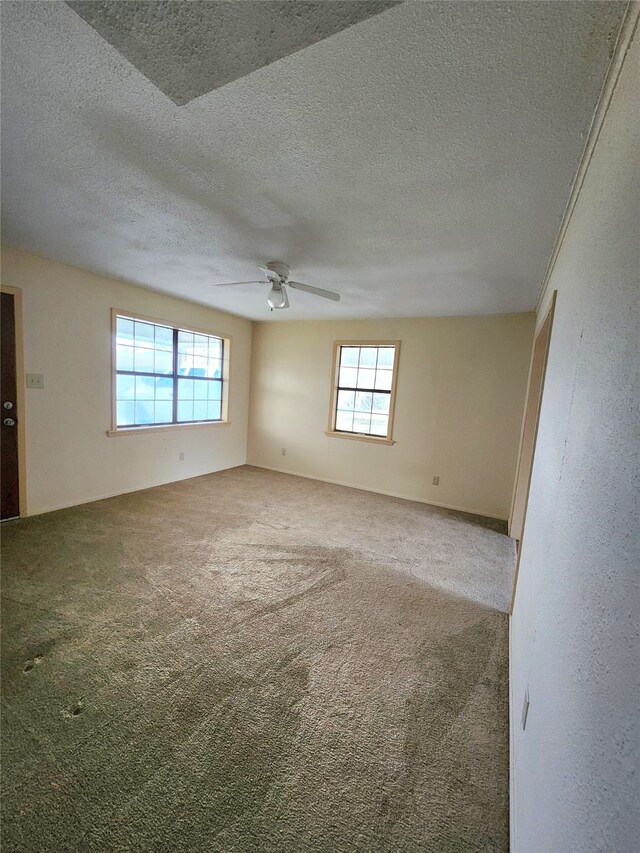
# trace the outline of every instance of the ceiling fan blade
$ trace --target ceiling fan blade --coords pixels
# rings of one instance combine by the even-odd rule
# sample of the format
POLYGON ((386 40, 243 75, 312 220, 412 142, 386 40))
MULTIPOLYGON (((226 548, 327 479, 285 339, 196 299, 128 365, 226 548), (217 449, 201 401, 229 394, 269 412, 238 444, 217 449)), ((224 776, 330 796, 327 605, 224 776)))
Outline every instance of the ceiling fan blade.
POLYGON ((286 283, 291 287, 298 290, 304 291, 317 296, 329 299, 336 302, 340 301, 340 294, 299 282, 290 281, 286 283))
POLYGON ((231 282, 216 284, 211 285, 214 287, 221 287, 241 285, 256 284, 256 283, 261 284, 268 284, 268 282, 261 280, 255 280, 253 281, 231 282))

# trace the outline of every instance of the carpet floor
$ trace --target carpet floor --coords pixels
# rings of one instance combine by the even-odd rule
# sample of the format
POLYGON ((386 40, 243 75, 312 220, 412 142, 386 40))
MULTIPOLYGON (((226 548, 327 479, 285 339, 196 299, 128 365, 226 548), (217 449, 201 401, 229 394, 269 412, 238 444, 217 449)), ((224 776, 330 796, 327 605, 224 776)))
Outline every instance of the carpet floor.
POLYGON ((8 851, 257 851, 345 851, 507 851, 508 843, 507 603, 514 566, 514 544, 490 522, 410 502, 244 466, 235 469, 5 524, 2 529, 2 850, 8 851))

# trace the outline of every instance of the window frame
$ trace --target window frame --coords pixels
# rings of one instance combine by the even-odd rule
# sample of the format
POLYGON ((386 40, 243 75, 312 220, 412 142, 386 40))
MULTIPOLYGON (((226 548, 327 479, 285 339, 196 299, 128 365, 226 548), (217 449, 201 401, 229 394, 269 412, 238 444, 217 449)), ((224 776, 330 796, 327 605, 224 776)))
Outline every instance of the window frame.
POLYGON ((325 433, 327 436, 393 446, 396 442, 393 438, 398 369, 400 354, 400 340, 336 340, 333 345, 333 354, 329 410, 328 427, 325 433), (340 354, 342 347, 383 347, 386 346, 394 346, 395 350, 391 390, 390 388, 388 432, 386 437, 336 430, 335 426, 337 414, 337 402, 339 386, 340 354))
POLYGON ((123 309, 111 308, 111 428, 106 431, 109 437, 175 430, 209 428, 229 425, 231 421, 229 415, 230 366, 231 360, 232 339, 230 335, 211 331, 172 321, 169 321, 123 309), (174 331, 181 331, 205 335, 222 340, 222 386, 221 419, 202 421, 124 426, 117 426, 117 321, 118 317, 169 327, 174 331))

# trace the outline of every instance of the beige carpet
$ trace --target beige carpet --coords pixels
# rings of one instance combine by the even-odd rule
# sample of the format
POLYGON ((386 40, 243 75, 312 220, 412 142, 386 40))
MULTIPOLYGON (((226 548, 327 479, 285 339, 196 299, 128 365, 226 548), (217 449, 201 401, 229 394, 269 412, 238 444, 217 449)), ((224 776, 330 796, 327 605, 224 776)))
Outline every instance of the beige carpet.
POLYGON ((504 535, 467 517, 405 501, 245 467, 3 525, 2 577, 3 852, 14 851, 346 851, 507 851, 508 843, 507 619, 505 614, 514 561, 513 543, 504 535))

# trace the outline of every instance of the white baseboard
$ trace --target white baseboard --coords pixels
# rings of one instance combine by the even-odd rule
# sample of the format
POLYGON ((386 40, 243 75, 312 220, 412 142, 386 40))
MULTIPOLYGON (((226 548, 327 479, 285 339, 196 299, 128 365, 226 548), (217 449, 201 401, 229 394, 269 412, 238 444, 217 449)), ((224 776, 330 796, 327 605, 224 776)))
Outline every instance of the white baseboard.
POLYGON ((484 517, 492 518, 503 521, 508 520, 503 516, 470 508, 446 504, 397 493, 365 487, 361 485, 321 477, 317 477, 312 475, 274 467, 251 462, 246 462, 248 466, 285 474, 312 480, 346 487, 368 492, 420 503, 432 506, 484 517))

